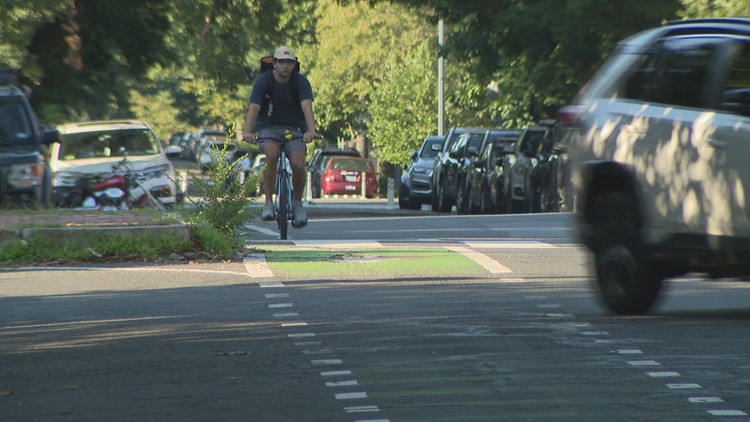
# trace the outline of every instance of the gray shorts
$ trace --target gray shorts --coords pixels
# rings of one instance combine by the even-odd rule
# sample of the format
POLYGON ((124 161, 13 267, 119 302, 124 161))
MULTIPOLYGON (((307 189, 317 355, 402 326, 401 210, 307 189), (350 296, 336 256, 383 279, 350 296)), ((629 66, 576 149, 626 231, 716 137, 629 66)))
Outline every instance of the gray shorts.
MULTIPOLYGON (((263 129, 259 130, 259 137, 266 137, 278 139, 284 139, 285 131, 290 131, 295 140, 291 141, 286 141, 282 143, 286 153, 289 154, 290 152, 299 151, 306 152, 306 143, 302 140, 303 132, 291 127, 268 127, 263 129), (299 138, 299 140, 295 139, 299 138)), ((264 150, 266 142, 274 142, 272 141, 259 141, 259 147, 264 150)))

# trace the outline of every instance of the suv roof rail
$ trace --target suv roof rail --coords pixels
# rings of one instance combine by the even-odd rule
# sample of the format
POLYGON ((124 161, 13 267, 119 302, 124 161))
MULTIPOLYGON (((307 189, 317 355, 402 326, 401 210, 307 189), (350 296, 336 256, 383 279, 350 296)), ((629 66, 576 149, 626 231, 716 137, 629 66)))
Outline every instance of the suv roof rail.
POLYGON ((671 20, 667 22, 667 25, 674 26, 680 25, 699 24, 704 24, 706 23, 711 24, 715 23, 726 24, 733 24, 750 25, 750 17, 727 17, 725 18, 701 18, 678 20, 671 20))
POLYGON ((18 70, 11 68, 0 68, 0 85, 17 85, 18 81, 18 70))

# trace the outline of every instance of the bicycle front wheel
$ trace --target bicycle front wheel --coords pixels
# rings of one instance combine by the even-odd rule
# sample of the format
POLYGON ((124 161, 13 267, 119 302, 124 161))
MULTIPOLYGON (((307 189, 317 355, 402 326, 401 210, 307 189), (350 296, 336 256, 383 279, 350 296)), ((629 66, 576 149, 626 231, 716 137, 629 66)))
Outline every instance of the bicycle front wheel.
POLYGON ((280 234, 280 240, 287 240, 288 225, 288 221, 287 217, 289 213, 289 208, 291 205, 288 200, 289 196, 289 186, 287 180, 289 179, 284 175, 278 174, 279 186, 277 190, 278 211, 276 217, 280 234))

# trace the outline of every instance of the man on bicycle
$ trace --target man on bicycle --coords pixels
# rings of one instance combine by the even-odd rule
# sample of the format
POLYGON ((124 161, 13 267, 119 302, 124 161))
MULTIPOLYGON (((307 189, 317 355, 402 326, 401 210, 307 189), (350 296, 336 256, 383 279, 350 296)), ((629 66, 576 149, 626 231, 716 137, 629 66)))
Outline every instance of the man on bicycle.
POLYGON ((276 49, 273 58, 273 72, 265 72, 254 82, 245 123, 243 140, 253 143, 259 143, 261 149, 266 155, 266 163, 263 175, 263 190, 265 194, 265 206, 260 218, 264 220, 274 220, 273 195, 277 174, 276 164, 282 145, 290 161, 293 175, 292 181, 294 194, 292 210, 294 216, 292 222, 293 226, 300 227, 307 224, 307 214, 302 204, 302 197, 307 177, 305 165, 306 151, 306 144, 314 140, 317 136, 312 104, 313 98, 311 84, 305 76, 296 71, 297 59, 290 47, 284 46, 276 49), (284 141, 284 130, 289 130, 293 135, 294 141, 284 141), (284 142, 258 141, 257 137, 277 139, 284 142))

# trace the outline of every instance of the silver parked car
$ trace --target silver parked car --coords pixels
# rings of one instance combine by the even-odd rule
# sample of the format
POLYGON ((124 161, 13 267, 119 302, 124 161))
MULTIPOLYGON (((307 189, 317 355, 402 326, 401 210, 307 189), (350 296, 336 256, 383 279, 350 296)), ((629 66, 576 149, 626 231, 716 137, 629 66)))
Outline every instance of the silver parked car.
POLYGON ((112 174, 114 165, 127 156, 132 165, 132 170, 137 173, 139 182, 156 198, 169 207, 177 202, 177 195, 175 171, 155 133, 148 123, 136 120, 107 120, 70 123, 58 126, 63 141, 51 145, 50 166, 53 173, 53 187, 55 204, 71 207, 79 206, 82 199, 80 195, 80 183, 82 179, 98 180, 112 174))
POLYGON ((750 18, 724 18, 676 21, 635 35, 621 42, 610 59, 579 94, 576 103, 560 111, 561 123, 576 130, 571 147, 572 180, 575 190, 577 224, 581 239, 594 254, 597 278, 604 303, 617 313, 634 314, 646 312, 655 304, 664 278, 691 272, 706 273, 713 277, 750 277, 750 18))

